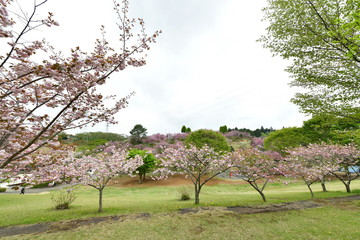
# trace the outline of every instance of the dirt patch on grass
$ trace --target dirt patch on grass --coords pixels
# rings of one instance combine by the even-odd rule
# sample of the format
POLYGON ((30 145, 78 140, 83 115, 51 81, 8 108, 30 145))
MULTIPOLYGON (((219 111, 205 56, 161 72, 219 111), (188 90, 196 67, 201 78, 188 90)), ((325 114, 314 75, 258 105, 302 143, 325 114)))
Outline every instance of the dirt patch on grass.
POLYGON ((276 212, 294 210, 299 210, 303 209, 314 208, 324 206, 321 204, 310 201, 298 201, 296 202, 292 202, 277 204, 262 205, 254 207, 242 207, 244 206, 228 207, 227 209, 228 211, 232 211, 241 214, 252 214, 261 213, 276 212))
MULTIPOLYGON (((145 187, 168 186, 180 186, 191 185, 193 184, 191 180, 190 179, 185 177, 184 175, 176 174, 167 179, 159 181, 160 180, 154 180, 147 176, 143 183, 139 184, 139 182, 138 178, 134 177, 128 177, 126 176, 115 179, 110 180, 109 183, 110 186, 121 187, 145 187)), ((233 185, 237 185, 248 184, 244 181, 239 179, 229 179, 215 178, 206 183, 207 186, 211 186, 220 184, 233 185)))
POLYGON ((117 215, 113 216, 95 217, 81 219, 61 221, 55 222, 43 223, 27 225, 22 226, 4 227, 0 227, 0 237, 11 236, 23 234, 29 234, 48 233, 52 233, 61 231, 65 231, 75 229, 82 226, 87 225, 97 224, 103 222, 119 221, 123 221, 127 219, 131 219, 144 218, 150 217, 150 214, 146 213, 137 213, 139 214, 117 215))

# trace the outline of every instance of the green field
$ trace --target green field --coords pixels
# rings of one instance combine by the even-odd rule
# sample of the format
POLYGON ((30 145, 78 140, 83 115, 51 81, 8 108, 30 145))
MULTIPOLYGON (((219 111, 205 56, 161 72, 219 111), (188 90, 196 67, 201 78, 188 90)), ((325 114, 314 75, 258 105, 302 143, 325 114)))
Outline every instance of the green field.
MULTIPOLYGON (((328 206, 320 208, 284 212, 241 215, 216 208, 212 211, 181 215, 175 210, 194 207, 193 201, 179 201, 178 187, 121 188, 109 187, 105 188, 104 197, 104 213, 98 214, 98 191, 89 187, 81 187, 77 192, 77 198, 69 210, 54 210, 50 197, 51 193, 29 194, 22 195, 16 194, 0 194, 0 226, 8 226, 84 218, 97 216, 116 215, 136 213, 151 213, 151 217, 144 219, 128 219, 121 222, 104 223, 83 227, 73 230, 54 233, 50 236, 46 234, 32 235, 24 235, 25 238, 36 239, 60 239, 64 238, 73 239, 81 238, 96 239, 103 235, 110 240, 113 235, 115 240, 120 238, 129 239, 270 239, 359 239, 360 233, 360 201, 354 201, 342 206, 328 206)), ((200 206, 243 206, 263 204, 260 195, 248 185, 217 185, 204 187, 200 197, 200 206)), ((279 183, 272 183, 265 191, 269 204, 305 200, 310 200, 311 198, 306 186, 301 183, 294 183, 287 185, 279 183)), ((314 184, 315 198, 323 198, 348 196, 342 183, 338 181, 333 181, 327 184, 329 192, 323 193, 319 184, 314 184)), ((353 194, 360 194, 360 179, 352 183, 353 194)))

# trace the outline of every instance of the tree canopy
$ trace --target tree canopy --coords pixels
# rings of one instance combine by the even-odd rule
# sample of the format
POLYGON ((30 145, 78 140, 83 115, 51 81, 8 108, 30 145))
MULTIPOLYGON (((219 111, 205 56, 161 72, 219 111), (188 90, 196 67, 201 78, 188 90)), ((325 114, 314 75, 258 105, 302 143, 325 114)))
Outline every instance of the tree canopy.
POLYGON ((298 105, 303 112, 312 114, 320 112, 342 116, 360 111, 360 82, 359 78, 360 56, 360 0, 308 0, 304 1, 292 0, 268 0, 268 5, 263 11, 266 19, 270 24, 267 28, 267 34, 259 40, 264 43, 264 47, 270 49, 274 54, 293 61, 291 66, 286 69, 291 75, 292 79, 291 86, 304 88, 308 92, 297 93, 291 101, 298 105))
POLYGON ((142 143, 143 139, 146 137, 147 133, 147 129, 140 124, 136 124, 130 132, 131 136, 130 135, 130 140, 132 144, 138 144, 142 143))
POLYGON ((152 153, 148 153, 147 151, 143 150, 135 149, 131 149, 130 151, 129 149, 128 157, 129 159, 139 156, 142 158, 143 162, 143 164, 136 169, 137 174, 138 172, 139 178, 139 183, 142 183, 143 180, 145 180, 145 175, 155 169, 156 165, 158 161, 152 153))
POLYGON ((230 151, 230 147, 225 137, 221 134, 217 132, 210 130, 201 129, 190 133, 185 140, 186 143, 189 144, 195 145, 196 147, 200 148, 206 145, 210 147, 216 151, 230 151))
POLYGON ((266 137, 264 141, 264 145, 265 149, 274 151, 278 152, 282 154, 286 154, 286 150, 289 148, 297 147, 306 145, 310 143, 311 142, 309 138, 305 135, 302 129, 302 128, 293 127, 291 128, 286 128, 272 132, 266 137))
POLYGON ((22 1, 0 1, 0 38, 1 42, 0 65, 0 173, 22 170, 33 160, 32 154, 40 153, 39 149, 45 146, 55 151, 58 144, 57 135, 64 131, 104 122, 115 124, 114 114, 126 107, 129 99, 133 94, 119 98, 103 94, 97 89, 106 82, 113 73, 121 71, 131 66, 140 67, 146 64, 144 53, 155 40, 159 32, 147 35, 145 31, 144 21, 139 18, 134 19, 128 17, 128 1, 124 0, 119 3, 114 1, 114 9, 118 19, 117 23, 119 32, 118 40, 121 47, 114 47, 107 41, 105 27, 101 27, 102 38, 94 40, 95 44, 93 50, 86 52, 80 47, 75 45, 69 52, 56 50, 42 36, 31 34, 36 31, 39 35, 43 32, 38 29, 46 27, 54 27, 58 25, 51 11, 44 17, 42 9, 48 0, 38 1, 32 1, 29 8, 22 1), (113 104, 108 104, 113 100, 113 104))

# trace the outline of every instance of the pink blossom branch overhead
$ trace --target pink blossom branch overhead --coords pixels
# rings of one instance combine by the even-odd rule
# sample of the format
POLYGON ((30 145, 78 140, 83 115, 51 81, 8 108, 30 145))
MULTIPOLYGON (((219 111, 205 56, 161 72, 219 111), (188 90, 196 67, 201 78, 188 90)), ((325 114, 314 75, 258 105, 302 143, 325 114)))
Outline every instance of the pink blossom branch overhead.
POLYGON ((28 40, 28 33, 39 27, 52 27, 58 25, 52 13, 42 19, 36 19, 38 10, 48 1, 35 1, 32 10, 20 9, 21 12, 29 11, 28 17, 16 20, 19 15, 13 14, 8 10, 13 1, 0 0, 0 38, 8 40, 8 49, 1 49, 6 52, 0 56, 0 157, 0 168, 4 169, 13 161, 27 160, 31 154, 37 151, 51 141, 56 141, 56 136, 63 131, 101 122, 116 123, 113 115, 127 106, 129 99, 134 93, 122 98, 116 98, 116 96, 105 96, 97 90, 97 86, 104 84, 109 77, 115 72, 122 71, 130 66, 140 67, 146 64, 145 51, 149 51, 151 43, 155 43, 160 31, 146 35, 144 21, 140 19, 133 19, 128 17, 129 2, 124 0, 120 3, 114 2, 114 9, 118 13, 119 39, 122 48, 116 51, 109 44, 105 37, 105 27, 101 27, 102 39, 96 39, 93 51, 89 53, 82 51, 80 46, 72 48, 67 57, 57 53, 51 45, 44 40, 28 40), (109 100, 116 101, 112 106, 107 105, 109 100), (44 56, 43 60, 38 60, 33 56, 44 56), (137 24, 140 32, 135 33, 137 24), (23 29, 17 33, 15 29, 23 29))

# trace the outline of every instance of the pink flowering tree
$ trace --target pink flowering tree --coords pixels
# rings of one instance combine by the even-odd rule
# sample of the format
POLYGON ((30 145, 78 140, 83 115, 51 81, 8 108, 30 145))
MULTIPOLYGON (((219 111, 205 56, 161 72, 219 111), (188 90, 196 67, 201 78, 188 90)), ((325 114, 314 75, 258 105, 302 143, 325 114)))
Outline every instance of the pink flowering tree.
POLYGON ((279 162, 274 160, 268 155, 261 151, 256 148, 240 150, 233 152, 231 156, 235 161, 234 167, 232 171, 239 177, 250 184, 261 196, 263 201, 266 202, 266 196, 265 198, 264 190, 268 182, 276 178, 281 172, 279 165, 279 162))
POLYGON ((128 18, 128 0, 122 0, 120 5, 114 0, 114 8, 118 17, 118 23, 120 47, 111 47, 105 37, 105 27, 101 27, 100 31, 102 38, 95 41, 94 49, 89 54, 76 45, 68 54, 57 52, 47 41, 34 39, 31 33, 37 28, 58 26, 51 12, 47 17, 40 18, 38 11, 48 0, 34 0, 31 9, 19 9, 19 12, 9 11, 10 5, 17 5, 11 0, 0 0, 0 42, 9 44, 1 44, 0 53, 0 174, 17 170, 16 166, 23 165, 22 161, 30 161, 31 155, 46 145, 49 149, 57 140, 57 135, 63 131, 95 124, 101 122, 116 123, 113 115, 126 106, 132 93, 125 97, 105 96, 97 90, 98 86, 103 85, 112 74, 124 70, 129 66, 138 67, 145 65, 145 51, 149 50, 150 44, 154 42, 159 32, 149 35, 145 33, 144 23, 142 19, 128 18), (108 104, 107 100, 115 100, 113 105, 108 104))
POLYGON ((177 148, 167 148, 162 153, 157 156, 161 163, 162 168, 157 171, 161 176, 163 178, 167 177, 176 173, 181 173, 189 177, 194 185, 195 195, 195 204, 199 204, 200 200, 199 196, 202 188, 205 184, 216 176, 232 167, 233 165, 233 161, 228 155, 217 152, 206 145, 200 148, 190 145, 189 147, 181 146, 177 148))
POLYGON ((264 139, 262 138, 257 138, 255 137, 251 139, 251 145, 252 147, 256 147, 260 149, 263 149, 264 147, 264 139))
POLYGON ((360 150, 356 146, 352 145, 343 146, 337 145, 331 145, 326 147, 323 151, 329 151, 334 155, 329 160, 332 164, 336 163, 341 167, 338 169, 331 169, 330 173, 337 178, 343 183, 345 187, 347 192, 350 193, 351 191, 350 185, 352 181, 360 177, 360 173, 359 169, 360 165, 360 150))
POLYGON ((283 167, 285 174, 285 176, 303 180, 307 186, 310 192, 312 197, 314 197, 314 194, 311 185, 316 182, 323 180, 323 185, 325 188, 325 178, 329 173, 328 167, 322 164, 322 162, 318 159, 312 159, 304 158, 301 154, 302 149, 293 149, 295 150, 289 151, 290 155, 285 160, 283 163, 283 167))
POLYGON ((91 186, 99 191, 99 207, 98 212, 103 212, 103 191, 110 179, 122 174, 127 174, 132 176, 133 173, 136 173, 136 169, 144 164, 141 156, 137 155, 129 159, 129 153, 125 150, 116 150, 113 145, 104 149, 103 151, 91 156, 85 156, 81 158, 70 158, 45 166, 37 168, 37 171, 33 172, 32 178, 32 182, 36 182, 43 181, 41 182, 51 181, 60 182, 65 181, 75 183, 79 183, 83 185, 91 186))
POLYGON ((289 168, 296 172, 297 171, 303 173, 301 175, 305 176, 309 183, 317 181, 317 180, 321 182, 325 191, 326 191, 325 184, 326 177, 330 174, 339 179, 345 186, 348 193, 351 192, 350 186, 351 182, 360 176, 357 166, 359 166, 360 151, 353 145, 344 146, 338 145, 332 145, 323 143, 321 144, 311 144, 306 147, 300 147, 289 151, 290 155, 287 159, 290 165, 289 168))

